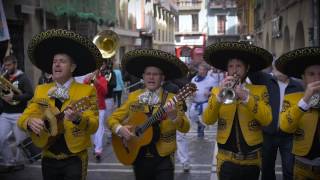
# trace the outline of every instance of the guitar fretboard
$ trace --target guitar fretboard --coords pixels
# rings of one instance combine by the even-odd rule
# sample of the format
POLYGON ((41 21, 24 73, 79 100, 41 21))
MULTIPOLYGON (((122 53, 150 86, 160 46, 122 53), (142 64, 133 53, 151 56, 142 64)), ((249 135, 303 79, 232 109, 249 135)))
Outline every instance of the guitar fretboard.
MULTIPOLYGON (((137 128, 135 134, 138 136, 144 133, 151 125, 160 120, 167 111, 166 110, 167 105, 168 107, 168 103, 166 103, 164 107, 159 107, 158 111, 150 117, 148 119, 144 124, 137 128)), ((172 105, 176 104, 177 100, 174 96, 169 102, 173 103, 172 104, 172 105)))

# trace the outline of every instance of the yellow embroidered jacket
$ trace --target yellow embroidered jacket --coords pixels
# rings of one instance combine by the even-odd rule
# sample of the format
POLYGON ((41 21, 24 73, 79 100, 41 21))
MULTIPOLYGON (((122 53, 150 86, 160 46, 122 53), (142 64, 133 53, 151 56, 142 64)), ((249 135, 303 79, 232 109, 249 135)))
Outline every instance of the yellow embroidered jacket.
MULTIPOLYGON (((156 144, 157 151, 158 151, 160 156, 164 156, 168 155, 172 153, 176 150, 176 130, 185 133, 189 131, 190 125, 188 120, 185 115, 184 111, 182 109, 182 104, 177 103, 177 111, 177 117, 175 121, 169 119, 165 119, 160 122, 160 138, 156 144)), ((124 123, 126 120, 131 118, 136 112, 140 112, 149 113, 149 109, 147 105, 139 103, 138 99, 139 95, 143 93, 146 90, 140 89, 129 94, 128 98, 123 104, 123 105, 114 111, 107 121, 108 126, 114 134, 117 126, 124 123)), ((175 95, 169 92, 166 101, 167 102, 175 95)), ((157 111, 160 106, 160 104, 154 106, 153 114, 157 112, 157 111)), ((161 88, 159 98, 161 99, 163 91, 161 88)))
POLYGON ((292 149, 293 154, 300 156, 304 156, 308 154, 312 146, 313 141, 316 135, 317 123, 319 119, 319 110, 311 108, 306 112, 302 111, 298 106, 298 103, 304 95, 303 91, 302 92, 289 94, 285 96, 280 117, 280 129, 285 132, 294 134, 293 143, 293 151, 292 149))
POLYGON ((236 103, 228 104, 223 104, 218 102, 217 97, 219 93, 219 88, 213 88, 212 90, 210 99, 209 99, 207 108, 203 111, 203 122, 209 125, 214 123, 218 120, 218 127, 217 142, 221 144, 225 144, 231 133, 232 126, 237 112, 241 130, 243 134, 244 138, 246 142, 249 146, 253 146, 261 143, 263 139, 262 134, 261 126, 266 126, 271 123, 272 119, 271 109, 269 103, 269 97, 265 86, 255 85, 246 84, 245 88, 249 89, 249 98, 247 103, 245 103, 238 101, 236 103))
MULTIPOLYGON (((91 146, 91 142, 90 135, 94 133, 97 130, 99 121, 98 120, 98 113, 96 95, 96 90, 92 87, 88 85, 81 84, 74 81, 71 84, 69 91, 69 96, 70 98, 63 103, 61 108, 61 112, 71 103, 76 101, 84 97, 89 97, 90 105, 92 107, 84 111, 81 116, 81 122, 77 125, 65 119, 63 121, 64 136, 68 149, 73 153, 77 153, 86 149, 91 146)), ((48 90, 55 86, 55 83, 51 83, 47 84, 37 85, 34 96, 21 116, 18 120, 17 125, 22 129, 30 133, 31 133, 27 127, 27 123, 28 119, 33 117, 40 118, 44 115, 42 104, 37 102, 43 102, 48 103, 50 107, 53 107, 55 112, 60 112, 55 106, 55 99, 48 97, 48 90)))

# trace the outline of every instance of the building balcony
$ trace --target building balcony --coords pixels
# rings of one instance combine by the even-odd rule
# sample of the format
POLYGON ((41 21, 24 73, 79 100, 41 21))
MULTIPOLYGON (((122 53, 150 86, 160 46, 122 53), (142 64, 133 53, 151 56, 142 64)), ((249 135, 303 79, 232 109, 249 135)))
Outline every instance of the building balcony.
POLYGON ((200 10, 201 8, 202 0, 180 0, 176 2, 178 3, 177 4, 179 11, 197 10, 200 10))
POLYGON ((231 0, 229 1, 214 1, 212 0, 208 2, 208 9, 225 9, 236 8, 237 6, 236 1, 231 0))
POLYGON ((182 31, 178 32, 176 30, 175 34, 176 36, 187 35, 202 35, 203 33, 204 32, 197 31, 193 31, 185 32, 187 31, 180 32, 182 31))

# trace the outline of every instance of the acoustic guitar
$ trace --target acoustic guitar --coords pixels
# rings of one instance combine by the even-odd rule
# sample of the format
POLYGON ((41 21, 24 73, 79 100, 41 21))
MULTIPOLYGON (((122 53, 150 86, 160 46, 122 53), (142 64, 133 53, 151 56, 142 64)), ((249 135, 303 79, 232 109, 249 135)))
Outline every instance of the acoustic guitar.
MULTIPOLYGON (((166 103, 163 107, 159 107, 156 113, 154 113, 151 117, 147 117, 146 113, 140 112, 134 113, 128 120, 124 125, 128 125, 132 126, 131 131, 135 136, 128 141, 127 141, 115 134, 112 134, 112 143, 113 149, 118 159, 122 164, 127 165, 131 165, 135 160, 138 154, 141 147, 147 145, 151 142, 153 135, 152 125, 161 119, 166 112, 166 108, 170 104, 166 103)), ((182 88, 175 96, 171 98, 168 102, 175 104, 180 101, 180 102, 186 99, 190 95, 197 89, 195 84, 189 83, 182 88)))
POLYGON ((91 102, 89 97, 84 97, 70 104, 65 110, 61 112, 59 111, 55 108, 50 106, 48 102, 44 101, 41 102, 41 100, 37 102, 42 108, 44 110, 42 118, 41 118, 44 122, 44 129, 38 134, 32 133, 34 132, 29 133, 30 136, 34 145, 40 148, 44 149, 50 146, 55 140, 58 136, 64 132, 64 127, 63 123, 64 117, 64 111, 69 108, 76 112, 82 112, 88 109, 92 108, 93 104, 91 102))

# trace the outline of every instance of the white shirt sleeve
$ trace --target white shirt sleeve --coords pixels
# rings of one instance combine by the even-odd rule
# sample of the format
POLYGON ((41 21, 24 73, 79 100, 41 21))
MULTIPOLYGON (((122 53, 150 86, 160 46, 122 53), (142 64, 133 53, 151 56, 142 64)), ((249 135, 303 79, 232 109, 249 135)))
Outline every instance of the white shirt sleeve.
POLYGON ((307 111, 312 107, 310 105, 303 100, 303 99, 302 97, 298 104, 299 107, 305 111, 307 111))

